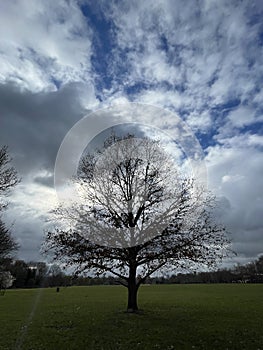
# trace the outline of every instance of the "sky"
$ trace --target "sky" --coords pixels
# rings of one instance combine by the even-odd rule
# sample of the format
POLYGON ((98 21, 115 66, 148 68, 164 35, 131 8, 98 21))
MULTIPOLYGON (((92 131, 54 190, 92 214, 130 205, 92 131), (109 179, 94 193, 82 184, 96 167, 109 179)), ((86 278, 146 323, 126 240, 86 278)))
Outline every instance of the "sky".
MULTIPOLYGON (((22 180, 9 199, 10 205, 5 217, 20 245, 18 257, 27 260, 43 260, 39 252, 47 214, 56 202, 56 194, 53 181, 56 156, 62 141, 69 130, 86 115, 99 109, 129 101, 157 106, 177 115, 192 131, 203 149, 208 176, 208 187, 218 198, 220 219, 231 233, 232 245, 238 255, 227 264, 244 263, 256 259, 263 251, 263 56, 263 2, 250 0, 198 0, 194 1, 176 0, 121 1, 35 0, 0 1, 0 146, 7 145, 15 166, 22 180)), ((169 126, 175 121, 171 118, 169 126)))

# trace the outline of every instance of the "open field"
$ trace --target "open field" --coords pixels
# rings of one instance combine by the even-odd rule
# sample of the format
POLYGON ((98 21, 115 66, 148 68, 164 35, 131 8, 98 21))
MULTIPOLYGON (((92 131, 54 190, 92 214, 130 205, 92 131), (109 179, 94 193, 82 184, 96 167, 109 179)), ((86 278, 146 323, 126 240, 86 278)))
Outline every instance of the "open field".
POLYGON ((66 349, 196 349, 263 349, 263 285, 231 284, 227 285, 162 285, 142 286, 139 292, 139 305, 144 311, 140 314, 128 314, 124 312, 126 305, 126 288, 119 286, 62 287, 60 292, 56 293, 55 289, 23 290, 8 290, 5 295, 0 297, 0 313, 1 317, 0 334, 0 349, 29 349, 33 350, 66 349))

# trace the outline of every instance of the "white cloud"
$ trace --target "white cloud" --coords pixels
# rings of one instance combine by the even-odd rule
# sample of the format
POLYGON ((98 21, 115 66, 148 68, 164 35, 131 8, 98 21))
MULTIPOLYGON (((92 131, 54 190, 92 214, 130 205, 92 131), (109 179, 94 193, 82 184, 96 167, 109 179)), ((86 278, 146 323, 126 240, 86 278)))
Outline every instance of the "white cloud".
POLYGON ((222 183, 228 183, 226 182, 233 183, 237 181, 241 180, 245 177, 244 176, 237 174, 235 175, 224 175, 222 178, 222 183))
POLYGON ((189 114, 188 118, 187 116, 187 121, 189 125, 193 130, 197 130, 205 132, 205 131, 210 129, 212 124, 212 119, 210 113, 207 111, 203 111, 205 112, 198 113, 194 112, 189 114))
POLYGON ((23 0, 21 1, 1 2, 0 7, 0 32, 1 36, 0 49, 0 61, 1 71, 0 76, 1 82, 12 81, 24 88, 34 91, 38 91, 44 89, 56 89, 54 78, 62 84, 71 81, 90 80, 89 73, 91 69, 90 59, 91 53, 91 40, 92 34, 88 27, 84 17, 79 9, 73 1, 66 2, 62 1, 41 1, 23 0))
POLYGON ((252 257, 263 252, 263 231, 262 219, 263 197, 263 181, 262 177, 263 169, 263 159, 262 152, 251 144, 249 136, 245 141, 244 137, 241 145, 237 139, 236 148, 233 144, 230 148, 225 144, 220 146, 210 147, 206 158, 208 171, 209 185, 212 191, 217 194, 220 201, 221 220, 227 227, 231 234, 233 241, 233 247, 237 252, 239 257, 241 255, 248 257, 252 257))
POLYGON ((39 173, 38 171, 33 178, 31 173, 30 175, 31 179, 23 177, 23 183, 17 187, 12 196, 12 200, 10 204, 17 212, 16 218, 18 225, 21 218, 45 218, 49 211, 57 205, 57 199, 56 194, 54 189, 38 182, 33 182, 35 177, 36 178, 42 175, 42 179, 48 176, 43 176, 43 172, 39 173))
POLYGON ((157 105, 161 107, 168 107, 173 110, 178 110, 180 107, 182 103, 182 98, 180 93, 176 91, 167 91, 163 88, 159 88, 161 89, 155 88, 157 89, 151 90, 152 89, 145 90, 141 93, 136 96, 136 101, 143 103, 155 105, 157 105))
POLYGON ((232 111, 228 114, 228 118, 231 123, 234 127, 243 127, 254 123, 257 121, 263 121, 263 118, 259 118, 261 119, 255 117, 255 111, 251 108, 243 106, 240 106, 240 107, 232 111))
POLYGON ((33 176, 32 172, 27 178, 23 178, 23 182, 15 189, 11 198, 7 212, 5 214, 4 220, 11 229, 12 233, 19 244, 19 257, 28 261, 32 260, 41 261, 43 260, 43 256, 41 256, 40 251, 41 245, 44 239, 44 229, 48 227, 49 223, 47 221, 49 212, 57 203, 57 199, 55 190, 37 182, 33 182, 34 177, 48 177, 51 175, 43 171, 37 173, 33 176))
POLYGON ((263 137, 262 135, 258 135, 254 134, 253 135, 249 135, 248 141, 249 145, 257 146, 261 146, 262 148, 263 144, 263 137))
POLYGON ((253 102, 260 104, 262 104, 263 100, 263 87, 254 97, 253 102))
MULTIPOLYGON (((143 84, 135 94, 136 99, 152 103, 169 105, 168 101, 173 92, 177 91, 177 98, 173 107, 188 110, 187 122, 194 128, 203 131, 211 127, 210 117, 212 109, 235 100, 239 100, 251 109, 250 115, 255 114, 258 108, 259 94, 256 98, 256 90, 261 88, 260 76, 263 72, 263 60, 262 49, 258 44, 258 38, 260 31, 259 24, 249 19, 263 10, 259 5, 253 8, 248 1, 237 3, 226 1, 204 1, 195 6, 183 1, 155 1, 146 2, 125 2, 106 6, 105 15, 114 22, 117 45, 113 50, 114 56, 111 62, 111 74, 118 82, 114 90, 122 91, 124 87, 143 84), (119 85, 120 66, 122 80, 126 86, 119 85), (251 104, 254 97, 254 105, 251 104)), ((251 120, 240 117, 240 123, 247 123, 251 120)))

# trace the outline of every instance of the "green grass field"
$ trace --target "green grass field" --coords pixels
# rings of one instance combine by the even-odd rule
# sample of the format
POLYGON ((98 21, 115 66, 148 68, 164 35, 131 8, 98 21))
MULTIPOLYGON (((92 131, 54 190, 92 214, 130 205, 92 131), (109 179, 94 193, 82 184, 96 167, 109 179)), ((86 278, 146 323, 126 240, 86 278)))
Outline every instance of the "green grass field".
POLYGON ((263 349, 263 285, 232 284, 230 285, 162 285, 142 286, 139 291, 139 305, 143 312, 139 314, 129 314, 124 312, 126 307, 126 288, 119 286, 98 286, 61 288, 60 292, 56 293, 55 289, 23 290, 8 290, 4 296, 0 296, 0 313, 1 317, 0 334, 0 349, 29 349, 33 350, 66 349, 174 349, 263 349))

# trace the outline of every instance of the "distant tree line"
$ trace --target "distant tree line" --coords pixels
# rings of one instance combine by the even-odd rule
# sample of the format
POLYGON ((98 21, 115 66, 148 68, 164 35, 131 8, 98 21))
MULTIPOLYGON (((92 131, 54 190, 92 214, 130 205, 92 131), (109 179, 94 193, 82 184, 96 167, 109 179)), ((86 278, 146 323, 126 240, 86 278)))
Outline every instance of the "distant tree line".
POLYGON ((255 261, 244 265, 239 264, 230 269, 225 268, 219 269, 215 271, 201 272, 184 273, 180 273, 176 275, 157 277, 152 278, 148 280, 148 283, 162 284, 164 283, 169 284, 173 283, 174 284, 201 283, 263 283, 263 255, 255 261))
POLYGON ((62 284, 62 277, 65 277, 62 271, 57 265, 53 265, 49 266, 44 262, 30 262, 26 263, 25 261, 21 260, 6 259, 5 264, 5 269, 10 272, 14 279, 13 281, 12 288, 32 288, 50 286, 56 286, 62 284))
MULTIPOLYGON (((10 272, 14 279, 11 288, 31 288, 48 287, 71 286, 105 285, 114 285, 119 283, 118 279, 112 276, 102 276, 98 277, 94 276, 76 276, 65 273, 57 264, 49 265, 44 262, 31 262, 27 263, 22 260, 10 260, 6 262, 6 269, 10 272)), ((145 282, 145 284, 176 284, 199 283, 263 283, 263 255, 253 262, 243 265, 237 265, 230 269, 225 268, 214 271, 204 272, 182 273, 175 275, 167 276, 169 275, 148 278, 145 282)))

